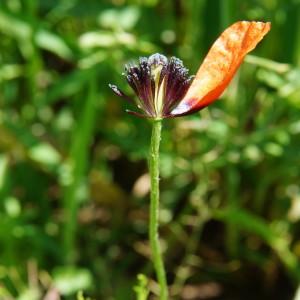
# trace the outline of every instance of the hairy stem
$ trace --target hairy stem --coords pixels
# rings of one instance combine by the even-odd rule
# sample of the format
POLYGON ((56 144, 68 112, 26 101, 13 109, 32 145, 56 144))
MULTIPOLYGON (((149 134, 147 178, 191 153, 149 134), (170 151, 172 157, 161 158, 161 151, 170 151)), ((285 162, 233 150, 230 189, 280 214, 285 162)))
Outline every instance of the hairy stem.
POLYGON ((168 300, 168 290, 167 286, 166 273, 164 268, 163 259, 160 246, 159 239, 158 229, 159 225, 159 148, 161 136, 161 131, 162 125, 161 120, 155 120, 153 123, 151 140, 150 153, 149 165, 150 169, 151 185, 150 213, 149 235, 152 254, 152 258, 154 265, 158 281, 160 288, 160 300, 168 300))

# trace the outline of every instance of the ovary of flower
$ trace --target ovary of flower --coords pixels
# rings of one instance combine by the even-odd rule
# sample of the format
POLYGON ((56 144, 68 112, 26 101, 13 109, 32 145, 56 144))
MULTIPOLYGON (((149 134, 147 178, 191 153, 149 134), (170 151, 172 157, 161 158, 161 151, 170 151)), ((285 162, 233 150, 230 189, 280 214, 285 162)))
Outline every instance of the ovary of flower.
POLYGON ((162 113, 163 103, 164 92, 165 86, 165 77, 163 80, 161 84, 159 85, 160 76, 162 69, 162 65, 159 65, 155 66, 151 71, 155 86, 154 105, 156 113, 158 117, 161 117, 162 113))

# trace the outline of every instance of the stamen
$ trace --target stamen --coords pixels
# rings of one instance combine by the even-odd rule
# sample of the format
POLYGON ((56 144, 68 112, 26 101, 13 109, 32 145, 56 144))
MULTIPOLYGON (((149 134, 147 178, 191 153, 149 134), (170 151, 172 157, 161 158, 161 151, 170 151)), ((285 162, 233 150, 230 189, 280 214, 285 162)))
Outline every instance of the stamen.
POLYGON ((135 102, 132 98, 128 96, 123 92, 115 85, 111 84, 109 84, 109 86, 115 94, 127 100, 129 103, 134 104, 135 102))
MULTIPOLYGON (((138 97, 138 106, 148 117, 157 118, 171 117, 172 116, 171 112, 178 104, 186 92, 190 84, 190 79, 188 76, 188 70, 183 65, 182 61, 174 57, 168 58, 163 55, 156 53, 147 58, 145 57, 140 57, 138 65, 131 64, 125 65, 125 75, 128 82, 138 97)), ((121 93, 118 89, 117 93, 121 93)))
POLYGON ((125 96, 124 95, 124 94, 116 85, 110 84, 109 85, 109 86, 113 91, 115 94, 121 97, 125 96))

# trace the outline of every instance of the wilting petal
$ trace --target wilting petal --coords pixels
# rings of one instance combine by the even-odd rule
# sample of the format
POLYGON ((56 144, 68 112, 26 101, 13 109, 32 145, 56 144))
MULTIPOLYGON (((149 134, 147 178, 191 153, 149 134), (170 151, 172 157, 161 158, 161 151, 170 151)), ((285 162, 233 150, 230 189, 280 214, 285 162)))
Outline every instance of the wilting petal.
POLYGON ((184 115, 189 114, 204 108, 219 97, 228 85, 247 53, 254 49, 270 29, 270 23, 256 22, 240 21, 227 28, 215 42, 211 48, 199 69, 191 85, 186 94, 178 106, 172 111, 172 115, 184 115))

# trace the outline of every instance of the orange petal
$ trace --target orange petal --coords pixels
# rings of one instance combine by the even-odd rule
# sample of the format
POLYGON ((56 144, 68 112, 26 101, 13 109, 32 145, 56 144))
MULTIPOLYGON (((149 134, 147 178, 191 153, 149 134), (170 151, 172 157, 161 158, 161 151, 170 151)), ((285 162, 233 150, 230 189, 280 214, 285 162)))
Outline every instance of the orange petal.
POLYGON ((173 110, 172 114, 177 115, 188 114, 199 110, 208 105, 219 97, 230 82, 247 53, 254 49, 270 29, 271 26, 269 22, 255 22, 241 21, 235 23, 225 30, 215 42, 211 48, 199 69, 191 85, 182 101, 180 103, 178 107, 173 110))

